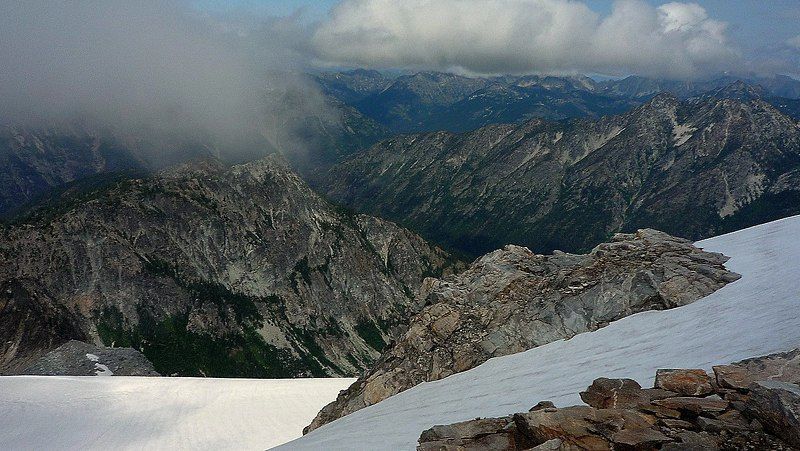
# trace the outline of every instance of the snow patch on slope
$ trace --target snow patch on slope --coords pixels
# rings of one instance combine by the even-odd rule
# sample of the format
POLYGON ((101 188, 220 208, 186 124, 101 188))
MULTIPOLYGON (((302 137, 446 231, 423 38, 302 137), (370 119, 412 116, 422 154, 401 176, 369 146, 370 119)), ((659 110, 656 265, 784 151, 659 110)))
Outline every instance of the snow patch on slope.
POLYGON ((297 440, 278 448, 289 450, 381 450, 385 449, 414 450, 420 432, 436 424, 447 424, 479 417, 494 417, 527 410, 541 400, 551 400, 558 406, 581 404, 578 393, 598 377, 631 377, 645 386, 651 385, 657 368, 703 368, 800 347, 800 264, 797 258, 800 253, 800 215, 782 220, 698 242, 699 247, 733 257, 725 266, 742 275, 741 279, 694 303, 671 310, 640 313, 612 323, 607 327, 517 354, 493 359, 476 368, 435 382, 425 383, 326 425, 297 440))
POLYGON ((113 376, 113 373, 106 365, 99 363, 99 358, 96 354, 87 353, 86 358, 90 361, 94 363, 95 367, 95 376, 113 376))
POLYGON ((355 379, 305 379, 265 380, 178 378, 13 376, 0 378, 0 448, 4 450, 31 449, 59 450, 64 449, 156 449, 261 450, 300 437, 302 430, 325 404, 334 400, 339 391, 350 385, 355 379))

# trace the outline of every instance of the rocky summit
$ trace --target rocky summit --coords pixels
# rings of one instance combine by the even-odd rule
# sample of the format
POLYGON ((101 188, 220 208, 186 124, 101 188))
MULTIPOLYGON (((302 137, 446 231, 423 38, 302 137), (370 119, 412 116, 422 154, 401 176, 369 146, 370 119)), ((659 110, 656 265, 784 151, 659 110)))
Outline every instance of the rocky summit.
POLYGON ((791 450, 800 448, 800 387, 796 384, 800 375, 799 350, 714 368, 714 377, 701 370, 659 370, 654 388, 643 389, 637 382, 630 379, 598 379, 580 395, 588 405, 559 408, 545 401, 526 412, 499 418, 477 419, 449 425, 438 425, 421 433, 418 451, 481 450, 535 450, 539 451, 606 450, 791 450), (660 388, 665 384, 678 388, 679 393, 660 388))
POLYGON ((424 308, 412 318, 406 331, 381 357, 379 361, 331 404, 325 407, 310 426, 310 430, 426 381, 436 380, 477 366, 491 358, 519 352, 602 327, 610 322, 637 312, 673 308, 693 302, 738 279, 738 275, 726 270, 723 264, 728 259, 720 254, 705 252, 693 246, 691 242, 653 230, 644 229, 632 234, 617 234, 611 242, 599 245, 588 254, 580 255, 557 252, 552 255, 538 255, 523 247, 509 246, 480 258, 462 273, 441 279, 426 279, 417 300, 424 308))
POLYGON ((24 219, 0 232, 0 372, 23 368, 69 339, 140 350, 161 374, 191 376, 287 377, 357 374, 378 358, 385 343, 392 340, 418 306, 415 294, 424 277, 440 275, 448 263, 448 256, 405 229, 377 218, 352 214, 319 198, 276 156, 229 168, 214 160, 180 166, 150 178, 126 180, 89 192, 77 201, 49 204, 33 211, 24 219))
POLYGON ((26 368, 18 373, 22 375, 61 376, 161 376, 155 370, 151 362, 137 350, 130 348, 119 348, 101 347, 74 340, 70 340, 42 357, 26 368))
POLYGON ((735 92, 736 98, 719 97, 713 94, 683 101, 663 93, 643 105, 619 116, 557 122, 535 119, 516 125, 492 125, 464 134, 444 132, 399 136, 387 139, 332 169, 327 193, 334 199, 365 213, 376 214, 408 225, 431 240, 474 257, 508 244, 524 245, 540 253, 557 249, 581 253, 608 239, 615 232, 652 228, 694 240, 800 213, 800 129, 796 121, 762 100, 747 86, 735 85, 721 94, 735 92))

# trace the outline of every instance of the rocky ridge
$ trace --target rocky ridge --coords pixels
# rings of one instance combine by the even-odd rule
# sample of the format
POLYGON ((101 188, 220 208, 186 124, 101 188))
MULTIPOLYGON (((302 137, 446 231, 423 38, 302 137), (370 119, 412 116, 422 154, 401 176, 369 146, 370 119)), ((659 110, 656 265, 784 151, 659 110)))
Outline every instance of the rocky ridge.
POLYGON ((425 276, 440 274, 449 263, 447 255, 401 227, 379 219, 349 213, 321 199, 277 157, 271 157, 230 168, 213 160, 181 166, 150 178, 120 181, 77 203, 64 203, 37 210, 20 223, 0 230, 0 310, 0 371, 18 370, 69 339, 139 349, 163 375, 269 377, 355 375, 377 359, 385 343, 391 340, 418 308, 414 294, 425 276))
POLYGON ((550 402, 541 402, 526 413, 519 413, 503 418, 477 419, 449 425, 436 426, 421 433, 418 447, 419 451, 448 450, 580 450, 737 450, 748 449, 792 450, 800 447, 800 349, 786 353, 772 355, 714 368, 714 377, 710 377, 704 370, 658 370, 653 388, 642 389, 636 381, 629 379, 598 379, 580 396, 587 405, 557 408, 550 402))
POLYGON ((333 402, 321 410, 308 431, 426 381, 437 380, 474 367, 491 358, 519 352, 602 327, 610 322, 637 312, 678 307, 706 296, 740 277, 724 268, 725 256, 697 249, 688 241, 653 230, 641 230, 634 234, 617 234, 612 242, 599 245, 588 254, 577 255, 558 252, 552 255, 536 255, 526 248, 509 246, 478 259, 465 272, 443 279, 426 279, 417 300, 424 308, 412 318, 406 332, 386 350, 376 364, 333 402))

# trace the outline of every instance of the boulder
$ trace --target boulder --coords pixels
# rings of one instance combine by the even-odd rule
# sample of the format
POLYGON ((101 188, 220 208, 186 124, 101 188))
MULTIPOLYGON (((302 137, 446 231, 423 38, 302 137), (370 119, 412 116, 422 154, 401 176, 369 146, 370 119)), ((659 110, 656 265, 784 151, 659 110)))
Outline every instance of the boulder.
POLYGON ((550 401, 541 401, 531 408, 529 411, 530 412, 547 409, 554 409, 556 408, 554 404, 550 401))
POLYGON ((637 382, 631 379, 618 379, 598 378, 585 391, 580 393, 580 397, 584 402, 592 407, 600 409, 609 408, 635 408, 641 403, 649 401, 649 397, 642 392, 641 387, 637 382))
POLYGON ((774 381, 760 381, 749 385, 749 391, 750 397, 747 403, 747 412, 758 420, 766 430, 781 438, 791 445, 800 448, 800 386, 784 382, 774 381))
POLYGON ((722 365, 713 367, 717 383, 720 387, 746 391, 753 382, 760 380, 770 380, 786 382, 800 385, 800 348, 789 352, 770 355, 746 360, 729 365, 722 365))
POLYGON ((653 401, 653 404, 671 409, 689 413, 695 415, 713 415, 724 411, 729 407, 729 403, 716 396, 711 396, 706 398, 684 397, 669 398, 653 401))
POLYGON ((521 442, 516 433, 516 427, 510 417, 498 418, 478 419, 447 425, 437 425, 423 432, 419 439, 418 451, 474 451, 490 449, 500 451, 504 450, 513 451, 523 446, 527 447, 527 443, 521 442))
POLYGON ((597 409, 586 406, 575 406, 553 410, 548 409, 514 415, 514 421, 517 426, 519 433, 527 437, 534 443, 544 443, 550 440, 559 439, 563 441, 563 446, 597 450, 613 449, 612 444, 614 434, 626 429, 638 430, 651 428, 655 424, 655 419, 643 413, 626 409, 597 409))
POLYGON ((613 443, 620 446, 615 446, 615 448, 642 450, 651 449, 655 449, 660 445, 667 442, 672 441, 669 437, 654 429, 648 428, 641 428, 639 429, 623 429, 613 434, 611 438, 613 443))
POLYGON ((655 383, 655 388, 671 391, 684 396, 704 396, 713 393, 713 388, 711 384, 711 379, 705 371, 700 369, 659 369, 656 374, 655 383))

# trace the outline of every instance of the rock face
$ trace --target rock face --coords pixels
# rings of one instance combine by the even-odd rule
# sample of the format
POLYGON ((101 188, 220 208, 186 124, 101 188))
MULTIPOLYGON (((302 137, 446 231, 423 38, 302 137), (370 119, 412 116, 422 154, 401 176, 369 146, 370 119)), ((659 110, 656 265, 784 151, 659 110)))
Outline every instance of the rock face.
POLYGON ((152 365, 143 354, 133 348, 115 348, 99 347, 75 340, 70 341, 50 352, 19 373, 23 375, 68 376, 159 376, 152 365))
POLYGON ((624 114, 591 121, 552 122, 536 119, 517 125, 491 125, 462 135, 444 132, 392 137, 332 168, 327 195, 358 210, 407 223, 425 237, 474 257, 509 243, 527 246, 537 252, 564 251, 585 252, 617 232, 649 227, 694 240, 800 213, 800 128, 795 121, 762 100, 739 100, 707 96, 685 101, 663 94, 624 114))
MULTIPOLYGON (((450 425, 436 426, 421 433, 418 447, 419 451, 488 449, 513 451, 518 450, 719 450, 759 449, 790 450, 798 446, 800 393, 800 385, 775 380, 754 382, 747 388, 732 390, 717 384, 707 391, 711 378, 702 370, 659 370, 661 383, 653 389, 641 389, 638 383, 629 379, 597 379, 580 397, 590 405, 561 408, 546 407, 501 418, 472 420, 450 425), (679 380, 678 385, 683 392, 698 393, 693 396, 683 396, 659 388, 668 380, 679 380)), ((773 363, 781 363, 787 374, 778 378, 791 379, 800 371, 800 365, 781 354, 764 358, 773 363)), ((748 372, 753 365, 746 362, 734 364, 727 368, 737 368, 751 380, 763 377, 757 372, 748 372)))
POLYGON ((709 294, 739 277, 723 268, 726 257, 697 249, 689 242, 652 230, 640 230, 636 234, 617 234, 612 242, 600 245, 586 255, 565 254, 537 255, 522 247, 509 246, 478 259, 465 271, 449 278, 425 280, 417 302, 426 305, 411 321, 407 330, 367 373, 318 414, 309 430, 398 393, 422 382, 436 380, 477 366, 490 358, 519 352, 602 327, 610 322, 640 311, 672 308, 692 302, 709 294))
POLYGON ((373 362, 386 342, 390 341, 419 307, 414 294, 424 277, 441 274, 448 256, 406 230, 388 222, 342 211, 315 195, 279 158, 269 158, 229 168, 215 161, 183 166, 147 179, 126 180, 92 194, 91 198, 36 211, 27 221, 0 232, 0 323, 0 369, 21 368, 68 339, 141 350, 162 374, 267 377, 354 375, 373 362))
POLYGON ((0 125, 0 167, 4 168, 0 174, 0 219, 8 218, 18 211, 26 202, 33 201, 51 188, 103 173, 142 170, 144 165, 129 149, 84 130, 63 130, 57 131, 43 130, 35 131, 0 125))

